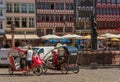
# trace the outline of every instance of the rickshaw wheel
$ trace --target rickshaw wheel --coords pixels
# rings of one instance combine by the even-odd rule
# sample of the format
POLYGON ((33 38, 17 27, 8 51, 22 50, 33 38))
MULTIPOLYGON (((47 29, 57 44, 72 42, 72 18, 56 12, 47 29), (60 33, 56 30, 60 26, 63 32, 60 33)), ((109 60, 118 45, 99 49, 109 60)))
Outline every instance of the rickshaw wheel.
POLYGON ((73 73, 77 74, 79 71, 79 65, 78 65, 74 67, 73 73))
POLYGON ((62 73, 65 74, 69 73, 68 72, 68 68, 67 63, 62 63, 64 64, 61 64, 60 68, 62 73))
POLYGON ((13 75, 14 71, 11 65, 9 65, 8 70, 9 74, 12 75, 13 75))
POLYGON ((47 66, 51 68, 54 67, 52 61, 53 63, 53 56, 49 56, 46 60, 45 63, 46 61, 47 66))
POLYGON ((47 71, 47 67, 43 65, 43 72, 45 75, 47 71))
POLYGON ((40 76, 43 72, 42 66, 38 66, 34 68, 33 72, 36 76, 40 76))

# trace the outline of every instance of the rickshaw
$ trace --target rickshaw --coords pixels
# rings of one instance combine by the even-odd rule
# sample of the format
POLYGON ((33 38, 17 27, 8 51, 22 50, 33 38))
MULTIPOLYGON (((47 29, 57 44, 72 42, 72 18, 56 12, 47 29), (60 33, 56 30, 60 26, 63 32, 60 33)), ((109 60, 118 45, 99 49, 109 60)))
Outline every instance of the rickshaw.
POLYGON ((78 49, 76 47, 70 46, 61 46, 63 47, 56 48, 51 51, 52 53, 53 51, 53 56, 49 56, 45 61, 43 57, 43 70, 44 68, 43 72, 46 73, 47 71, 47 69, 58 70, 62 72, 62 73, 66 73, 67 75, 68 71, 73 71, 73 73, 77 74, 79 71, 79 65, 77 64, 78 58, 78 49))
POLYGON ((32 59, 32 63, 30 67, 29 68, 31 69, 27 70, 27 67, 25 65, 25 60, 23 61, 24 63, 21 63, 21 55, 22 57, 25 53, 27 51, 19 48, 11 48, 11 50, 10 50, 8 55, 9 63, 9 70, 8 68, 9 74, 11 74, 12 75, 15 71, 20 72, 20 71, 24 72, 28 72, 33 71, 33 75, 34 74, 38 76, 40 76, 43 72, 42 65, 42 61, 39 55, 36 56, 38 57, 33 56, 32 59))

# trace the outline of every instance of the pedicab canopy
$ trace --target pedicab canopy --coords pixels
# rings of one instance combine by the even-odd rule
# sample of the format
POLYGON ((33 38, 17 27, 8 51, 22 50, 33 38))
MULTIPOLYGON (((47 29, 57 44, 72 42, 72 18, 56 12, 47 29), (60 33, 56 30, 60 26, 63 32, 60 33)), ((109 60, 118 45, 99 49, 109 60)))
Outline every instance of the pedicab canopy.
POLYGON ((72 46, 65 46, 62 48, 66 49, 69 54, 78 53, 78 49, 76 47, 72 46))
POLYGON ((66 53, 67 51, 67 55, 68 59, 66 58, 68 64, 77 64, 78 54, 78 49, 76 47, 72 46, 67 46, 63 47, 65 50, 66 53))

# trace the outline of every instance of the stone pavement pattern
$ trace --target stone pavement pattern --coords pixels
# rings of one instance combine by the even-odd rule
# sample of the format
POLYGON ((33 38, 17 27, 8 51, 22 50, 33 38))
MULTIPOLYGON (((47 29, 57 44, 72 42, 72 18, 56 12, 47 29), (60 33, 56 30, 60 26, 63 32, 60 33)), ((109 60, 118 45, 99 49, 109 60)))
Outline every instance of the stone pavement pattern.
POLYGON ((80 69, 80 72, 78 74, 74 74, 71 72, 68 74, 66 75, 65 73, 64 75, 57 71, 51 71, 50 69, 46 75, 36 76, 35 76, 31 74, 28 76, 23 76, 21 72, 17 73, 14 74, 16 75, 9 75, 8 72, 7 68, 0 68, 0 82, 120 82, 120 70, 119 68, 103 69, 92 70, 90 69, 80 69))

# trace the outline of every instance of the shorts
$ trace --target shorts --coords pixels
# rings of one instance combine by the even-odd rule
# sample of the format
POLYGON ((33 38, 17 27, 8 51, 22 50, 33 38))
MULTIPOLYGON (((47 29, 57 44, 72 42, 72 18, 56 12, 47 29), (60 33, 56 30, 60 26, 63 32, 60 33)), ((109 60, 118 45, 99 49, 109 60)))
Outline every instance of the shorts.
POLYGON ((26 60, 26 66, 31 66, 32 62, 32 60, 26 60))

